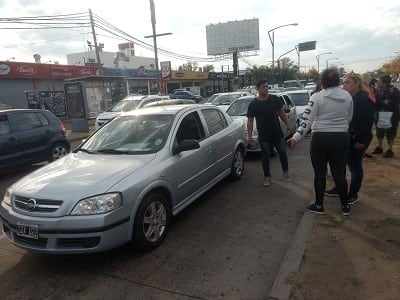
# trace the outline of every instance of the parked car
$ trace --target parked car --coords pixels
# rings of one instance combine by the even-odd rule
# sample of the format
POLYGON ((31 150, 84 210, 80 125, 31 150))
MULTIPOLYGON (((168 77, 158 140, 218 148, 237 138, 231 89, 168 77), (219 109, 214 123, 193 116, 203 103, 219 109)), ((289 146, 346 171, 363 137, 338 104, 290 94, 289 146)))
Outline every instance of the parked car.
MULTIPOLYGON (((235 120, 237 119, 241 120, 246 127, 246 138, 247 136, 247 112, 250 102, 254 100, 254 96, 247 96, 236 99, 225 112, 235 120)), ((286 130, 286 127, 282 120, 279 118, 282 130, 285 135, 286 139, 290 138, 296 131, 296 107, 287 95, 282 94, 278 94, 278 96, 283 105, 283 108, 289 120, 292 131, 288 134, 286 130)), ((258 132, 256 126, 256 120, 254 120, 254 124, 252 136, 254 141, 254 145, 252 148, 248 148, 247 151, 252 152, 258 152, 262 150, 258 141, 258 132)))
POLYGON ((70 144, 66 137, 66 131, 63 123, 51 112, 47 110, 33 109, 9 109, 0 111, 0 172, 12 170, 18 167, 46 161, 50 162, 58 159, 66 155, 70 150, 70 144))
POLYGON ((0 103, 0 110, 10 109, 14 108, 12 106, 4 103, 0 103))
POLYGON ((199 95, 196 95, 192 93, 189 91, 177 91, 169 95, 171 99, 188 99, 196 101, 196 103, 199 103, 202 99, 203 98, 199 95))
POLYGON ((141 108, 146 104, 162 100, 170 99, 169 96, 155 95, 147 95, 133 94, 127 96, 115 104, 115 105, 105 112, 99 114, 96 119, 95 125, 95 129, 97 129, 110 120, 121 113, 141 108))
POLYGON ((145 104, 142 108, 147 107, 161 106, 170 105, 180 105, 197 104, 194 100, 186 99, 164 99, 166 100, 162 100, 145 104))
POLYGON ((315 91, 317 86, 314 82, 309 82, 311 83, 307 83, 304 87, 304 89, 309 90, 311 92, 315 91))
POLYGON ((83 253, 104 251, 127 243, 141 249, 151 249, 161 244, 169 229, 171 218, 177 214, 224 178, 239 179, 243 174, 246 149, 243 122, 232 119, 216 106, 196 105, 161 106, 140 109, 119 115, 98 130, 67 156, 27 175, 8 188, 0 205, 0 213, 5 237, 18 247, 42 253, 83 253))
POLYGON ((304 111, 306 107, 307 106, 311 96, 311 91, 306 89, 302 89, 304 90, 286 91, 284 94, 288 95, 292 101, 296 106, 297 120, 297 125, 299 125, 299 123, 302 117, 304 111))
POLYGON ((243 92, 233 92, 219 93, 214 97, 213 98, 211 102, 206 102, 212 105, 219 106, 219 108, 225 111, 234 100, 241 97, 251 95, 253 95, 249 92, 245 92, 241 91, 243 92))

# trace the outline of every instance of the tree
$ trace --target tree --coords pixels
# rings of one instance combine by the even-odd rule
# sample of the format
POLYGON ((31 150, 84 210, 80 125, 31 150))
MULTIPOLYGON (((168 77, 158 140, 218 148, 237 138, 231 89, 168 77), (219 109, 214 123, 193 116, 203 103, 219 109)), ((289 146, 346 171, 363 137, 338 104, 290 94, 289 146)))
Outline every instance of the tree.
POLYGON ((204 65, 203 68, 203 72, 211 72, 215 70, 214 66, 210 64, 211 65, 206 64, 208 65, 204 65))
POLYGON ((298 66, 294 64, 294 62, 288 58, 284 57, 278 61, 278 77, 277 82, 282 83, 286 80, 290 80, 295 79, 301 74, 298 74, 298 66))
POLYGON ((255 66, 251 67, 253 68, 248 68, 246 69, 246 73, 244 75, 245 81, 244 85, 248 86, 255 85, 259 80, 264 79, 265 79, 270 82, 272 80, 271 71, 267 66, 261 66, 259 67, 255 66))
POLYGON ((178 70, 183 71, 197 71, 199 67, 198 66, 198 62, 193 61, 189 61, 185 64, 182 64, 184 65, 178 67, 178 70))

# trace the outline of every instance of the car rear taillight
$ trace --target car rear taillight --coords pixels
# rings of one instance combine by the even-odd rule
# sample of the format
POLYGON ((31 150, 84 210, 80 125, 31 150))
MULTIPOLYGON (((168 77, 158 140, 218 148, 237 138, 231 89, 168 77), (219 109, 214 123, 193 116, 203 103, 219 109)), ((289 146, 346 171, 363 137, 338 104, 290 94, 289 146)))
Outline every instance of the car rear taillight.
POLYGON ((66 134, 66 130, 64 125, 65 124, 61 123, 59 125, 60 130, 65 134, 66 134))

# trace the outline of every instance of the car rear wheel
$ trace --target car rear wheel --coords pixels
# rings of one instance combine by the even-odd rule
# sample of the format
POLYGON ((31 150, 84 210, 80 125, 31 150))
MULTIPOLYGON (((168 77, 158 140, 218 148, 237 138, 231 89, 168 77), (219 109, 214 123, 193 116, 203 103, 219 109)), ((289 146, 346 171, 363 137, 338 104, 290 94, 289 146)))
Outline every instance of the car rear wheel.
POLYGON ((50 154, 48 160, 50 162, 58 159, 68 154, 69 153, 69 149, 68 148, 65 144, 58 143, 54 145, 53 145, 50 150, 50 154))
POLYGON ((141 250, 150 250, 155 248, 161 244, 165 238, 171 217, 170 206, 165 196, 157 192, 153 192, 146 196, 146 197, 140 205, 135 218, 134 230, 132 243, 135 248, 141 250))
POLYGON ((239 149, 236 149, 233 159, 231 168, 231 172, 230 176, 232 180, 236 180, 241 178, 243 174, 244 170, 244 155, 243 150, 239 149))

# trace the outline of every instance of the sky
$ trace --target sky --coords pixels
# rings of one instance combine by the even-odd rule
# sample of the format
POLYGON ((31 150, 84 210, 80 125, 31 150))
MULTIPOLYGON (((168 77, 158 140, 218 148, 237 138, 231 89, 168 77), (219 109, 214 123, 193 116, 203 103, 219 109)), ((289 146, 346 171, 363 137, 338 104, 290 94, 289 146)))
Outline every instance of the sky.
MULTIPOLYGON (((300 43, 316 40, 316 50, 300 51, 300 67, 303 72, 313 67, 317 69, 317 58, 318 54, 320 70, 332 65, 362 73, 378 69, 385 63, 400 55, 400 0, 368 1, 354 0, 350 1, 340 0, 326 2, 310 0, 295 1, 291 0, 249 0, 243 1, 221 0, 203 0, 199 1, 181 0, 154 0, 156 19, 156 34, 173 33, 156 39, 158 48, 184 55, 210 59, 215 57, 207 55, 206 25, 259 18, 259 32, 260 50, 240 53, 239 69, 244 70, 253 66, 272 65, 272 47, 268 31, 285 24, 298 23, 298 26, 284 26, 274 30, 274 54, 275 61, 283 54, 293 49, 300 43)), ((98 17, 133 37, 153 45, 153 39, 144 37, 153 34, 152 29, 149 0, 112 1, 82 0, 57 1, 53 0, 0 0, 0 19, 60 15, 83 13, 88 15, 89 9, 98 17)), ((94 42, 90 28, 48 29, 33 30, 19 29, 31 25, 0 22, 0 61, 8 60, 26 62, 34 62, 33 53, 41 54, 41 62, 67 64, 67 54, 88 51, 87 40, 94 42), (4 29, 12 27, 17 29, 4 29)), ((104 43, 104 51, 117 53, 119 44, 128 41, 96 27, 97 43, 104 43)), ((198 66, 213 64, 216 71, 232 69, 232 59, 212 61, 199 61, 198 66)), ((171 61, 173 70, 189 60, 172 58, 159 53, 159 61, 171 61)), ((154 57, 154 52, 135 45, 136 55, 154 57)), ((297 64, 299 58, 295 50, 281 57, 287 57, 297 64)))

